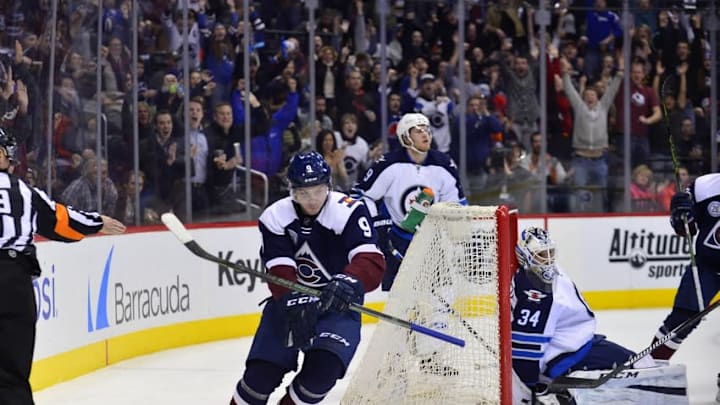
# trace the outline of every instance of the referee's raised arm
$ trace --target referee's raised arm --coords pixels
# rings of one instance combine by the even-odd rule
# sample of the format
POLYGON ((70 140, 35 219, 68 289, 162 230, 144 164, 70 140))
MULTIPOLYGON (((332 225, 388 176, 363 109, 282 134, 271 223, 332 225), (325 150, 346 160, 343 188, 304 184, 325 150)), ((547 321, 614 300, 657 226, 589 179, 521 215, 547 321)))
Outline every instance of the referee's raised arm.
POLYGON ((0 331, 0 386, 0 404, 33 404, 29 378, 33 357, 37 315, 33 284, 33 278, 39 276, 41 271, 33 241, 34 234, 38 234, 53 240, 67 242, 79 241, 86 235, 97 233, 118 234, 125 232, 125 226, 113 218, 94 212, 80 211, 51 200, 45 193, 28 185, 22 180, 10 173, 11 166, 14 162, 17 145, 14 137, 7 130, 0 127, 0 331))

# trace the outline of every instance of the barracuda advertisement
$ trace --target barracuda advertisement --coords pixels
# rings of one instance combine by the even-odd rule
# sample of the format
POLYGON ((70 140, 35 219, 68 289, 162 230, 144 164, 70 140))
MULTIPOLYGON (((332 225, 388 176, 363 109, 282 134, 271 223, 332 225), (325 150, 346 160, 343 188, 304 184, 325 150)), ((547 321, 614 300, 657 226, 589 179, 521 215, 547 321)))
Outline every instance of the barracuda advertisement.
POLYGON ((552 218, 548 220, 548 227, 553 238, 558 244, 558 257, 563 268, 571 275, 582 290, 613 290, 636 289, 676 288, 690 258, 689 251, 685 238, 675 235, 665 216, 653 216, 636 218, 622 217, 592 218, 552 218))

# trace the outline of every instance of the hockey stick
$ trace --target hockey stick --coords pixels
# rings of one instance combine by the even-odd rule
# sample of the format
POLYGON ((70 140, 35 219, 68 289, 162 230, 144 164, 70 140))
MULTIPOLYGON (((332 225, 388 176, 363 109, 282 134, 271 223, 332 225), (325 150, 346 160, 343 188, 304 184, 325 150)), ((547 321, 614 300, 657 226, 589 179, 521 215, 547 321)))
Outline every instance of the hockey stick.
MULTIPOLYGON (((664 80, 660 90, 662 115, 664 119, 670 150, 676 184, 676 192, 683 192, 680 180, 679 171, 679 163, 675 144, 670 125, 669 115, 664 100, 666 93, 665 89, 670 76, 669 74, 664 80)), ((690 262, 691 268, 698 306, 698 310, 703 310, 704 304, 697 266, 695 261, 694 240, 693 236, 690 231, 687 215, 683 215, 682 219, 685 231, 685 239, 688 246, 690 257, 690 262)))
POLYGON ((539 384, 535 386, 536 392, 541 395, 547 393, 556 393, 568 389, 592 389, 600 386, 630 367, 641 359, 653 352, 654 350, 673 338, 686 329, 698 322, 709 313, 720 306, 720 300, 718 300, 679 325, 667 334, 642 351, 631 357, 623 364, 615 368, 608 373, 597 379, 563 376, 558 377, 548 384, 539 384))
MULTIPOLYGON (((493 356, 497 356, 497 351, 483 339, 479 332, 473 328, 471 324, 460 315, 443 297, 436 293, 433 288, 430 293, 444 306, 447 311, 456 317, 470 334, 483 345, 486 350, 490 352, 493 356)), ((391 253, 398 261, 403 262, 404 256, 399 251, 390 244, 391 249, 391 253)))
MULTIPOLYGON (((271 283, 305 294, 316 297, 321 295, 321 291, 267 273, 251 269, 240 263, 234 263, 215 256, 203 249, 193 238, 179 219, 173 213, 165 213, 160 217, 166 227, 195 255, 212 262, 240 271, 247 273, 271 283)), ((355 303, 351 303, 349 309, 359 313, 371 316, 393 324, 461 347, 465 347, 465 341, 460 339, 434 330, 369 308, 355 303)))

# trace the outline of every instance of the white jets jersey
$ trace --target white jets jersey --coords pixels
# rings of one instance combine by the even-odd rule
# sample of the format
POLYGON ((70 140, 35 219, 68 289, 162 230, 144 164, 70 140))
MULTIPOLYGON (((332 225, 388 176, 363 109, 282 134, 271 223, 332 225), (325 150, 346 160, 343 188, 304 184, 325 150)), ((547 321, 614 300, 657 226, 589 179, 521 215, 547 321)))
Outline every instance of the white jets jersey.
POLYGON ((354 256, 359 253, 381 253, 377 245, 377 237, 370 224, 366 207, 359 201, 338 192, 330 192, 327 202, 315 219, 299 218, 290 196, 276 202, 267 208, 259 218, 258 223, 262 236, 261 258, 267 269, 279 265, 286 265, 296 268, 299 283, 318 289, 328 283, 334 274, 342 273, 354 256))
POLYGON ((450 151, 451 137, 449 120, 453 105, 451 101, 446 101, 438 103, 434 100, 427 100, 422 97, 417 97, 415 103, 415 111, 421 113, 427 117, 430 122, 432 130, 433 139, 439 151, 447 153, 450 151))
POLYGON ((345 148, 344 164, 349 180, 349 184, 354 185, 357 181, 359 176, 361 176, 369 165, 368 158, 369 146, 366 140, 361 137, 356 136, 353 143, 343 140, 339 145, 345 148))
POLYGON ((427 155, 425 161, 420 164, 413 163, 405 148, 385 154, 368 169, 364 177, 352 190, 352 195, 365 200, 372 216, 377 218, 378 214, 375 203, 382 203, 394 224, 399 225, 403 220, 415 198, 423 188, 428 187, 434 191, 434 202, 457 202, 466 206, 467 202, 458 177, 457 167, 447 155, 436 150, 430 150, 427 155))
POLYGON ((537 384, 540 374, 545 374, 553 378, 557 376, 553 369, 557 364, 559 368, 575 365, 585 354, 582 349, 589 349, 596 329, 596 321, 593 314, 570 278, 560 268, 552 286, 552 292, 545 292, 536 287, 538 281, 532 279, 525 270, 519 269, 514 276, 511 294, 512 298, 512 352, 513 368, 523 382, 529 386, 537 384))

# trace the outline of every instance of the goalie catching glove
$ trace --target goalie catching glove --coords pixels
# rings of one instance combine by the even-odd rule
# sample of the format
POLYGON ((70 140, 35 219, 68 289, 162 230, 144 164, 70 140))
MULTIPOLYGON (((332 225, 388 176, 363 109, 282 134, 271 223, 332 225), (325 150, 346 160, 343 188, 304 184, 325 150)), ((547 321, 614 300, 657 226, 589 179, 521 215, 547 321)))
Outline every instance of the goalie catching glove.
POLYGON ((685 223, 686 221, 692 236, 697 232, 697 227, 692 213, 693 207, 692 197, 690 193, 686 192, 679 192, 672 196, 670 208, 671 212, 670 222, 676 234, 682 236, 688 236, 685 227, 685 223))
POLYGON ((323 311, 333 310, 339 312, 347 311, 351 303, 355 303, 362 304, 364 296, 364 287, 360 281, 346 274, 335 274, 330 282, 322 289, 320 298, 321 304, 320 308, 323 311))
POLYGON ((300 349, 310 346, 317 332, 316 328, 320 304, 320 298, 293 291, 286 294, 281 298, 281 304, 286 316, 286 320, 285 347, 300 349))

